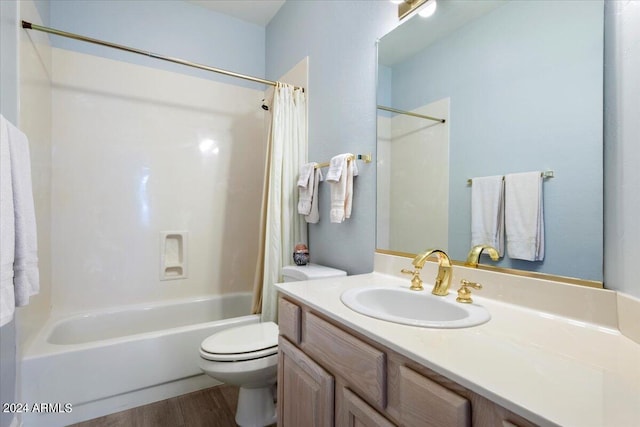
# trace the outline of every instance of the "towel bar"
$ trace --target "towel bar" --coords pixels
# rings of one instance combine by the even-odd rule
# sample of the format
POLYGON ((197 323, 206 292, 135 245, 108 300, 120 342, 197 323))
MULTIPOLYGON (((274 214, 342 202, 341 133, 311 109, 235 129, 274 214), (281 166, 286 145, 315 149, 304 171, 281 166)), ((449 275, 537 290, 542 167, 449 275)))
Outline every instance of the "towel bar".
MULTIPOLYGON (((353 160, 355 159, 364 161, 364 163, 371 163, 372 161, 372 156, 369 152, 369 154, 359 154, 355 155, 348 160, 353 160)), ((316 164, 315 169, 319 168, 328 167, 330 164, 330 162, 322 162, 324 163, 320 163, 316 164)))
MULTIPOLYGON (((553 178, 554 176, 554 171, 550 170, 542 172, 541 173, 541 177, 545 179, 548 178, 553 178)), ((472 185, 472 179, 467 179, 467 185, 472 185)), ((504 176, 503 179, 504 181, 504 176)))

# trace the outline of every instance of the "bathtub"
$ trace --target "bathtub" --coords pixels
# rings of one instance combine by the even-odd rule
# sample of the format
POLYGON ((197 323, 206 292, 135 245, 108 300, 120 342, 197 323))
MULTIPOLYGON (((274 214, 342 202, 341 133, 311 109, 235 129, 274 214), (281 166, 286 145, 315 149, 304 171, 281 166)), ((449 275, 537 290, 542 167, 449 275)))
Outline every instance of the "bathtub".
POLYGON ((23 413, 23 427, 62 426, 175 396, 218 384, 215 380, 203 375, 198 366, 200 342, 211 334, 226 328, 259 322, 259 315, 250 315, 251 293, 238 293, 162 303, 128 306, 120 308, 80 314, 50 320, 30 345, 22 361, 21 377, 23 404, 45 403, 45 411, 23 413))

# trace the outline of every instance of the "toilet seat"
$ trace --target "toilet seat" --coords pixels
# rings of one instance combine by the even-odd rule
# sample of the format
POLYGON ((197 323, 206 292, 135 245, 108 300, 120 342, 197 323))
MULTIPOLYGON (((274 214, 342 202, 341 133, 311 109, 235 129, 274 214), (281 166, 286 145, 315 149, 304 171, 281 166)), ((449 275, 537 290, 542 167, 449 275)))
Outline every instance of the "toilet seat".
POLYGON ((244 361, 266 357, 277 353, 278 327, 274 322, 264 322, 234 328, 230 328, 214 334, 209 337, 202 342, 200 350, 201 357, 207 360, 223 362, 244 361))

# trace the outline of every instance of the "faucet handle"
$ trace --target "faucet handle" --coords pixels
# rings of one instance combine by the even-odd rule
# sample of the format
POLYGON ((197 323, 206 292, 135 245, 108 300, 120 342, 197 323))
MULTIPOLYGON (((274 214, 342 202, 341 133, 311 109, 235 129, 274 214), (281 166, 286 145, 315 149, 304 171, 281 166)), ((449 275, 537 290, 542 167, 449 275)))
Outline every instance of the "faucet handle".
POLYGON ((420 291, 424 290, 423 283, 420 276, 420 268, 416 268, 415 270, 402 269, 400 273, 406 274, 410 274, 412 275, 411 284, 410 290, 419 291, 420 291))
POLYGON ((462 278, 461 282, 461 286, 458 292, 458 296, 456 299, 457 302, 462 303, 472 303, 473 301, 471 297, 471 290, 468 288, 472 288, 478 290, 482 289, 482 285, 478 283, 468 281, 462 278))

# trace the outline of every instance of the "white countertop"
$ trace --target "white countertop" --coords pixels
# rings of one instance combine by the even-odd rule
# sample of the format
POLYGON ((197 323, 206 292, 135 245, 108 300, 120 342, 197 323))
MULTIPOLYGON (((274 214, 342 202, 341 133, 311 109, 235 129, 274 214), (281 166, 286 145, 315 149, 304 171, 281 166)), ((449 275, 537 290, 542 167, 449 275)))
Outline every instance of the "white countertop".
POLYGON ((547 313, 483 297, 478 292, 473 294, 474 303, 486 307, 492 316, 489 322, 479 326, 462 329, 432 329, 401 325, 369 317, 351 310, 341 302, 340 295, 347 289, 364 286, 409 286, 409 280, 376 272, 368 274, 312 281, 284 283, 276 285, 280 292, 296 299, 329 317, 455 381, 461 385, 540 425, 612 427, 640 427, 640 345, 621 334, 617 329, 547 313))

